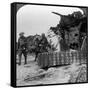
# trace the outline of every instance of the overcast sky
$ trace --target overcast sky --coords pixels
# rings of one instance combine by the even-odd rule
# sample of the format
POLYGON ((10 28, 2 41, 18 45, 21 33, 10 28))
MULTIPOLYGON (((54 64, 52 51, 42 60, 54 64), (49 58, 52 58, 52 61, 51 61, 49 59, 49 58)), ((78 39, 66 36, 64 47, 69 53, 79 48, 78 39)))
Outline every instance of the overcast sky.
POLYGON ((55 26, 59 23, 60 17, 50 12, 57 12, 61 14, 66 15, 73 13, 75 11, 81 11, 83 13, 81 9, 72 7, 63 7, 47 6, 31 5, 26 5, 22 7, 18 10, 17 15, 17 36, 18 38, 18 34, 21 32, 25 32, 25 36, 31 35, 40 34, 44 32, 44 33, 48 33, 47 32, 51 26, 55 26))

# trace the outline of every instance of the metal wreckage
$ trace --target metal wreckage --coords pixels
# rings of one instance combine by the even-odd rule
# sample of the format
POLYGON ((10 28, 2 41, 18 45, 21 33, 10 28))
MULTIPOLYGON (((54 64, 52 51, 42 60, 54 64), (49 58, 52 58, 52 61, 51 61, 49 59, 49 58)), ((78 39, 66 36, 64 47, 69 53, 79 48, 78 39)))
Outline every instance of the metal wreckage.
POLYGON ((84 13, 83 15, 80 11, 76 12, 71 13, 73 14, 66 15, 62 15, 56 12, 52 12, 52 13, 57 15, 61 18, 60 19, 59 25, 58 23, 56 27, 50 27, 51 30, 55 32, 54 33, 58 35, 60 34, 62 37, 62 39, 60 43, 61 43, 60 46, 61 44, 61 48, 62 50, 60 51, 65 51, 69 49, 81 50, 86 51, 87 51, 87 16, 86 9, 81 9, 85 12, 84 13))

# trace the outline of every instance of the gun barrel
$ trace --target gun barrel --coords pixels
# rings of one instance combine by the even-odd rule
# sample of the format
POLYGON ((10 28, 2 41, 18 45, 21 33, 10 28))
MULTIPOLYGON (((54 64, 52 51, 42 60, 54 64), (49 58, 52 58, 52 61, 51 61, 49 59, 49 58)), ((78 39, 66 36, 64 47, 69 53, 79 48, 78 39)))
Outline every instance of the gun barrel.
POLYGON ((62 15, 56 12, 51 12, 57 15, 62 16, 62 15))

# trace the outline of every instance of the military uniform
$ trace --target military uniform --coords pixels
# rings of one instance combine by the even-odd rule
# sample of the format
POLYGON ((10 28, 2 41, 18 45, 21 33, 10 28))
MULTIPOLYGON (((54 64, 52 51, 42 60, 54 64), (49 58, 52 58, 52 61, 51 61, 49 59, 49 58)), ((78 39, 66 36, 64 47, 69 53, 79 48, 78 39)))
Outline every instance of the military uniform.
POLYGON ((39 46, 41 47, 40 50, 42 52, 47 52, 47 49, 48 43, 47 39, 44 35, 40 41, 39 46))
POLYGON ((19 38, 18 41, 18 50, 19 62, 19 66, 21 63, 21 59, 23 53, 25 60, 25 65, 27 62, 27 53, 26 42, 26 38, 23 36, 19 38))

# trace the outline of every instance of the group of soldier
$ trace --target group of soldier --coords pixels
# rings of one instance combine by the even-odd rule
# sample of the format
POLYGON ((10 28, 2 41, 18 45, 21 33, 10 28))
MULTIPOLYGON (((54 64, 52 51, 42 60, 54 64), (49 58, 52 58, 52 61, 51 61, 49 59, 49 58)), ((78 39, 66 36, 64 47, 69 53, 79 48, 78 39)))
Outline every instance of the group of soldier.
MULTIPOLYGON (((21 32, 19 35, 19 37, 17 45, 18 56, 19 62, 18 64, 21 65, 22 55, 23 55, 25 60, 24 64, 27 64, 27 58, 28 50, 27 45, 28 41, 27 43, 27 39, 24 35, 24 32, 21 32)), ((38 53, 44 52, 47 51, 46 47, 48 44, 47 38, 46 37, 44 33, 42 33, 40 41, 37 37, 35 40, 35 42, 36 50, 35 48, 36 53, 35 51, 36 56, 35 61, 38 55, 38 53)))

